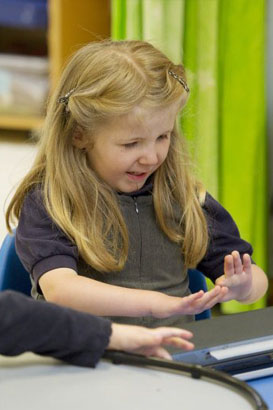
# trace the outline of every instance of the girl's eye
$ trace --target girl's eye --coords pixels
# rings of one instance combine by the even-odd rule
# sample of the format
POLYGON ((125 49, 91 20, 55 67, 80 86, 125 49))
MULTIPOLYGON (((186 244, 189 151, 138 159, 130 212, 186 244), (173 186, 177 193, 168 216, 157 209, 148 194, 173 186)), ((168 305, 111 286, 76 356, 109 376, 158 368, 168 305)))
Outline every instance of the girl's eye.
POLYGON ((159 136, 158 139, 159 140, 161 140, 168 139, 169 135, 170 134, 163 134, 159 136))
POLYGON ((130 148, 134 147, 137 143, 136 141, 134 142, 133 142, 125 144, 124 145, 125 148, 130 148))

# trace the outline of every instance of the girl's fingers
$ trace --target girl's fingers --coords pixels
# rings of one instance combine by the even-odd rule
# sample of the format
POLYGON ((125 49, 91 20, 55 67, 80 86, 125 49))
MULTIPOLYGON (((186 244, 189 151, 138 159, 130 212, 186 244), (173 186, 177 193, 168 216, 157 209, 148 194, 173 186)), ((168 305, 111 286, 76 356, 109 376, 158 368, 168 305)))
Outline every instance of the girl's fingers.
POLYGON ((242 273, 243 267, 242 268, 242 263, 240 255, 238 251, 233 251, 231 255, 232 255, 233 259, 234 268, 234 272, 235 274, 239 274, 242 273))
POLYGON ((179 314, 197 314, 203 311, 212 307, 221 300, 227 291, 226 287, 216 285, 214 288, 207 292, 201 291, 188 296, 181 299, 179 306, 177 306, 176 313, 179 314))
POLYGON ((228 292, 228 288, 224 286, 222 287, 221 288, 220 293, 212 299, 204 306, 204 310, 210 309, 218 303, 221 302, 228 292))
POLYGON ((212 300, 218 297, 221 291, 221 287, 217 285, 214 288, 204 293, 203 297, 198 302, 204 306, 212 300))
POLYGON ((213 307, 216 304, 222 301, 223 297, 228 293, 228 289, 227 287, 223 285, 224 286, 216 286, 220 288, 219 289, 218 293, 210 300, 207 303, 204 307, 205 309, 209 309, 213 307))
POLYGON ((196 314, 201 312, 204 310, 209 309, 219 302, 219 301, 222 297, 223 293, 226 293, 226 289, 219 286, 215 286, 213 289, 205 293, 204 293, 203 297, 196 301, 190 306, 189 307, 192 312, 196 314))
POLYGON ((197 300, 203 297, 205 293, 203 290, 199 290, 201 291, 192 294, 183 298, 183 300, 192 301, 197 300))
POLYGON ((248 254, 244 254, 243 257, 243 265, 245 273, 251 275, 252 271, 251 263, 251 259, 249 255, 248 254))
MULTIPOLYGON (((215 288, 207 292, 201 291, 197 293, 188 296, 184 298, 182 298, 180 308, 184 309, 183 310, 183 313, 189 314, 193 313, 193 314, 197 313, 201 310, 203 310, 203 306, 212 298, 219 293, 218 289, 215 288)), ((217 288, 221 289, 220 288, 219 285, 217 288)))
POLYGON ((234 275, 234 260, 232 255, 226 255, 224 259, 224 272, 226 277, 230 277, 234 275))

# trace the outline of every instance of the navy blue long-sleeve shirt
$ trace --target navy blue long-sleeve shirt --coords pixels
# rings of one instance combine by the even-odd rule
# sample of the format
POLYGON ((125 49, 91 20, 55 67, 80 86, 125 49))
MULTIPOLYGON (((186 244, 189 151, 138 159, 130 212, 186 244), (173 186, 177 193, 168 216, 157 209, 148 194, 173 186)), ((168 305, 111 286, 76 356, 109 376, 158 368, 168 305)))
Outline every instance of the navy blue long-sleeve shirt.
POLYGON ((111 322, 108 320, 43 301, 36 301, 20 293, 12 291, 4 291, 0 293, 0 354, 10 356, 14 356, 29 351, 45 356, 50 356, 67 362, 76 365, 90 367, 94 367, 102 356, 108 344, 111 333, 111 322))

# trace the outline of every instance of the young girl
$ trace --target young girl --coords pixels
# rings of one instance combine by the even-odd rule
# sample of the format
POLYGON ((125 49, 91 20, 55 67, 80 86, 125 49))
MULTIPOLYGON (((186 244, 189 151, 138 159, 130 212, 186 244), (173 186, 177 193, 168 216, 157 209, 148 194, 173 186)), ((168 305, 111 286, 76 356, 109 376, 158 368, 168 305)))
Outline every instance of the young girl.
POLYGON ((77 52, 66 67, 59 85, 51 99, 35 163, 19 187, 7 211, 7 222, 9 229, 14 218, 20 219, 16 233, 17 252, 33 281, 33 296, 109 318, 120 323, 140 324, 150 327, 168 325, 180 327, 195 314, 213 306, 219 302, 235 299, 245 303, 253 302, 263 296, 267 288, 267 280, 263 271, 251 261, 252 246, 240 238, 238 230, 230 215, 197 183, 190 170, 190 163, 185 144, 178 131, 176 117, 185 103, 189 91, 182 66, 173 64, 165 55, 148 43, 139 41, 104 42, 88 44, 77 52), (212 290, 189 295, 187 268, 196 267, 217 284, 212 290))

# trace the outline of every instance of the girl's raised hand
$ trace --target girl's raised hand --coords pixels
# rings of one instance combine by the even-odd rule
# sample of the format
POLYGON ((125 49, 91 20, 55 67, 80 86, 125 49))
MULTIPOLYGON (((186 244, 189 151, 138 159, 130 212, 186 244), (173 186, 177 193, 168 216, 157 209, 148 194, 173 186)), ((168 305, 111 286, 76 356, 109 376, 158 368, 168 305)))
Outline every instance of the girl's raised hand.
POLYGON ((192 350, 194 347, 193 343, 188 341, 193 335, 189 331, 182 329, 167 327, 161 327, 154 329, 149 329, 144 327, 128 325, 123 325, 112 323, 112 332, 107 349, 116 350, 120 350, 128 352, 141 354, 147 356, 157 357, 171 360, 172 358, 163 345, 171 345, 186 350, 192 350))
POLYGON ((227 301, 233 299, 240 301, 247 300, 250 295, 252 290, 253 280, 251 259, 248 254, 244 254, 242 260, 238 251, 233 251, 230 255, 226 255, 224 261, 224 274, 216 280, 216 285, 227 287, 228 291, 221 301, 227 301))

